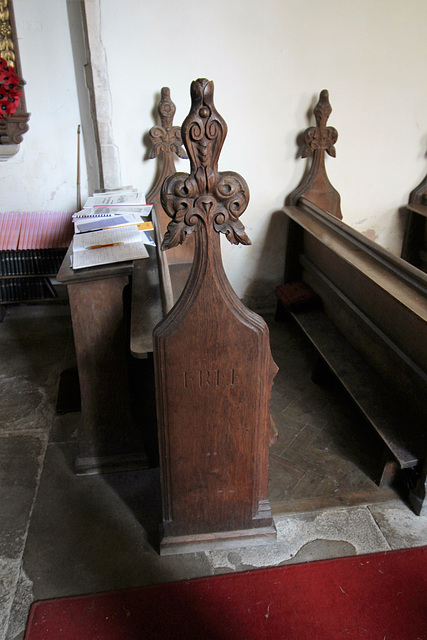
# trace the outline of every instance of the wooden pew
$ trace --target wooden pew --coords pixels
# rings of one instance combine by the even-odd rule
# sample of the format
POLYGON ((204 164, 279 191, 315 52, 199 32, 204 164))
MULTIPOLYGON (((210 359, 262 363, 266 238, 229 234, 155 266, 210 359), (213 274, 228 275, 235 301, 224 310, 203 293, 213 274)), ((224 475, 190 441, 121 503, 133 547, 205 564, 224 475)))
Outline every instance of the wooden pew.
POLYGON ((152 332, 154 328, 163 318, 178 300, 190 273, 194 251, 194 238, 190 237, 187 243, 176 247, 167 252, 161 251, 160 248, 170 219, 164 210, 161 200, 161 187, 167 176, 175 173, 175 155, 181 158, 188 158, 182 146, 181 131, 179 126, 172 125, 176 108, 170 96, 170 89, 163 86, 158 108, 161 124, 153 127, 150 131, 151 145, 150 158, 157 158, 159 163, 158 174, 152 189, 146 196, 146 202, 153 205, 152 217, 156 247, 147 246, 150 258, 134 261, 132 281, 132 307, 131 316, 130 347, 132 355, 137 358, 146 358, 153 350, 152 332))
MULTIPOLYGON (((75 271, 70 266, 71 245, 56 278, 67 286, 71 310, 81 401, 81 418, 78 430, 79 451, 75 466, 76 474, 108 472, 144 468, 158 463, 154 390, 153 348, 152 333, 184 286, 191 267, 193 248, 191 242, 185 247, 179 247, 169 253, 170 273, 164 254, 149 246, 149 259, 117 263, 75 271), (132 355, 141 360, 135 361, 129 354, 129 341, 132 355)), ((153 220, 157 245, 159 247, 169 219, 163 210, 160 200, 160 188, 165 177, 175 171, 173 156, 187 157, 182 147, 180 128, 173 126, 174 105, 168 88, 162 88, 159 110, 162 124, 151 129, 152 157, 160 156, 160 172, 154 187, 146 197, 148 202, 153 203, 153 220)))
MULTIPOLYGON (((163 511, 163 536, 160 553, 172 553, 222 545, 263 542, 276 537, 268 497, 268 451, 272 436, 269 408, 272 381, 277 369, 270 352, 268 328, 261 318, 244 307, 229 284, 223 267, 220 248, 220 232, 232 243, 251 244, 239 219, 246 208, 249 198, 248 188, 242 177, 234 172, 218 172, 218 160, 227 129, 225 122, 216 110, 213 101, 213 83, 200 78, 191 85, 192 107, 182 126, 182 137, 190 159, 190 174, 172 172, 154 192, 158 232, 162 231, 164 210, 170 219, 162 244, 171 258, 159 257, 158 283, 163 291, 162 297, 164 317, 154 330, 153 338, 163 511), (194 237, 194 250, 178 255, 177 250, 194 237), (191 261, 191 271, 183 290, 177 281, 183 272, 186 276, 191 261)), ((133 306, 144 302, 137 289, 141 281, 136 271, 133 286, 133 306)), ((133 331, 144 319, 144 310, 140 307, 133 319, 133 331)), ((163 127, 170 137, 173 130, 163 127)))
POLYGON ((316 126, 306 130, 304 155, 313 157, 310 170, 300 186, 290 196, 284 210, 287 228, 285 264, 285 284, 278 288, 278 318, 287 310, 319 352, 319 364, 313 378, 318 382, 325 373, 332 371, 381 438, 384 453, 378 480, 381 484, 394 482, 401 488, 414 511, 420 514, 426 493, 427 420, 427 275, 401 259, 394 256, 341 221, 340 197, 327 178, 324 161, 326 152, 335 157, 336 130, 326 125, 331 109, 327 90, 322 92, 315 112, 316 126))

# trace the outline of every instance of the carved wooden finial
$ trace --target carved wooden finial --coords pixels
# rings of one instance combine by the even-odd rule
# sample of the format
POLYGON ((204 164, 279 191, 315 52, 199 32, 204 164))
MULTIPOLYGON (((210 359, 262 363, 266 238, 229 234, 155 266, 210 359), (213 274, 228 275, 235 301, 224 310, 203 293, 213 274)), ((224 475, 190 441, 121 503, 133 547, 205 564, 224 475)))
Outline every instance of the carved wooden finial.
POLYGON ((290 204, 296 204, 299 198, 303 197, 338 219, 342 219, 340 204, 340 195, 331 184, 327 176, 325 166, 325 151, 332 157, 336 156, 335 146, 338 136, 337 130, 333 127, 326 125, 332 110, 329 100, 329 94, 327 90, 322 90, 317 104, 314 110, 314 114, 316 121, 316 126, 307 129, 304 134, 304 146, 302 152, 302 157, 314 156, 310 170, 300 186, 290 194, 288 200, 290 204))
POLYGON ((185 150, 182 147, 181 130, 179 126, 173 126, 173 119, 175 114, 176 108, 170 96, 170 89, 164 86, 161 90, 161 99, 158 106, 158 111, 161 122, 161 126, 155 125, 150 131, 150 137, 152 144, 149 156, 152 159, 159 155, 160 153, 169 154, 175 153, 178 157, 186 159, 187 157, 185 150))
POLYGON ((302 157, 307 157, 313 154, 315 150, 321 149, 326 151, 330 156, 335 157, 336 153, 334 145, 338 138, 338 133, 335 128, 327 125, 328 118, 332 112, 332 108, 329 101, 329 94, 327 90, 322 90, 320 94, 319 100, 313 112, 316 120, 316 127, 311 127, 306 130, 304 136, 304 141, 305 145, 302 153, 302 157))
POLYGON ((246 208, 249 200, 249 189, 243 178, 238 174, 230 171, 218 172, 218 160, 227 131, 226 123, 216 110, 213 101, 213 82, 206 79, 199 79, 192 82, 191 89, 192 107, 181 128, 182 139, 190 160, 191 174, 175 173, 167 178, 162 186, 161 198, 164 209, 171 219, 161 249, 168 249, 184 242, 186 236, 194 232, 203 223, 209 231, 213 228, 217 233, 224 233, 229 241, 234 244, 251 244, 239 219, 246 208))
POLYGON ((160 195, 161 187, 166 177, 175 172, 175 153, 178 157, 186 159, 187 157, 186 153, 182 146, 181 129, 179 126, 173 126, 173 119, 176 109, 175 105, 171 99, 170 94, 170 89, 164 86, 161 90, 161 98, 157 110, 160 117, 161 125, 156 125, 152 127, 149 133, 152 145, 149 155, 151 159, 158 158, 159 162, 159 171, 154 184, 150 191, 146 195, 146 202, 154 205, 156 212, 156 216, 159 227, 157 242, 161 240, 163 234, 167 227, 168 218, 162 209, 160 201, 160 195))
MULTIPOLYGON (((160 246, 167 229, 169 217, 163 209, 160 197, 161 187, 167 176, 176 173, 175 156, 187 159, 186 151, 182 146, 181 127, 172 125, 176 109, 175 105, 171 99, 169 87, 162 87, 161 92, 161 98, 157 108, 160 119, 160 125, 153 126, 150 131, 151 147, 149 157, 153 159, 157 157, 157 175, 153 186, 146 195, 146 202, 153 205, 152 219, 154 227, 156 245, 160 246)), ((173 305, 173 295, 169 269, 169 264, 192 263, 194 251, 194 242, 188 242, 184 247, 176 247, 169 255, 167 261, 164 255, 159 255, 158 260, 161 277, 164 284, 162 295, 163 310, 165 314, 173 305)))

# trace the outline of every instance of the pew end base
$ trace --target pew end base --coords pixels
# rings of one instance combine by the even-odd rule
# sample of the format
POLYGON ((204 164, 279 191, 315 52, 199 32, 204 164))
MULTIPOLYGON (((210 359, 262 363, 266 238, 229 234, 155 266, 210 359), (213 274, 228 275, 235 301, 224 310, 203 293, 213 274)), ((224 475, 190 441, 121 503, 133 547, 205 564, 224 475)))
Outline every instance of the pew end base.
POLYGON ((216 532, 204 534, 200 534, 177 536, 166 536, 162 538, 160 545, 160 556, 169 555, 235 548, 245 546, 255 546, 275 543, 277 535, 276 528, 274 523, 270 526, 240 530, 216 532))

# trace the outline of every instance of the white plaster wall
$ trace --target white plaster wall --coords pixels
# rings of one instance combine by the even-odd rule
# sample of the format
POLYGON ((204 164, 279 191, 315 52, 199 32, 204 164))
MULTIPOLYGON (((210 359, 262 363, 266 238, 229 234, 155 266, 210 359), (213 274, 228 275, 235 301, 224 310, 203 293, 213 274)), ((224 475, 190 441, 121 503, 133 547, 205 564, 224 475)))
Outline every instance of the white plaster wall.
MULTIPOLYGON (((149 0, 100 0, 103 43, 106 51, 113 106, 114 139, 120 151, 122 182, 134 184, 148 190, 154 177, 154 161, 144 161, 143 136, 153 124, 152 114, 160 87, 168 85, 177 108, 175 123, 180 125, 190 107, 189 88, 192 80, 204 76, 215 81, 215 104, 230 127, 220 161, 220 170, 234 170, 242 174, 251 189, 251 203, 242 218, 254 246, 247 247, 224 246, 224 263, 238 295, 261 297, 281 280, 283 264, 283 235, 280 215, 275 213, 283 204, 286 195, 299 183, 306 162, 296 158, 296 135, 312 123, 306 116, 323 88, 329 89, 333 112, 328 123, 338 128, 337 159, 328 159, 328 170, 331 180, 341 194, 345 221, 399 254, 403 220, 398 211, 427 171, 427 85, 425 81, 427 3, 423 0, 273 0, 217 0, 213 2, 164 0, 156 3, 149 0)), ((179 170, 187 170, 188 163, 180 162, 179 170)))
MULTIPOLYGON (((25 89, 27 108, 30 113, 29 130, 24 136, 18 155, 0 164, 0 211, 76 210, 77 152, 77 127, 80 122, 75 76, 69 31, 66 0, 14 0, 14 6, 23 76, 26 82, 25 89)), ((82 197, 87 197, 87 184, 83 144, 82 145, 81 171, 82 197)))
MULTIPOLYGON (((250 206, 241 218, 253 243, 252 247, 235 247, 224 242, 224 263, 237 294, 258 300, 271 295, 273 286, 282 279, 284 238, 280 208, 303 174, 305 161, 296 158, 296 136, 311 123, 306 116, 323 88, 329 89, 333 110, 329 123, 338 129, 337 158, 327 160, 330 179, 341 194, 345 221, 397 254, 400 250, 404 216, 398 212, 427 171, 427 85, 424 81, 427 41, 424 34, 427 15, 426 0, 268 0, 217 0, 213 2, 162 0, 100 0, 101 35, 106 52, 113 111, 112 119, 113 142, 119 152, 122 183, 150 189, 156 162, 144 159, 146 151, 142 138, 153 125, 160 87, 168 85, 177 108, 175 123, 180 125, 190 107, 189 87, 192 80, 204 76, 215 81, 215 104, 230 127, 220 161, 220 170, 236 170, 247 180, 251 193, 250 206)), ((0 164, 0 210, 75 209, 76 200, 76 131, 80 118, 67 9, 75 0, 14 0, 30 125, 17 156, 0 164)), ((87 194, 87 182, 82 144, 82 198, 87 194)), ((187 170, 188 162, 180 161, 178 169, 187 170)))

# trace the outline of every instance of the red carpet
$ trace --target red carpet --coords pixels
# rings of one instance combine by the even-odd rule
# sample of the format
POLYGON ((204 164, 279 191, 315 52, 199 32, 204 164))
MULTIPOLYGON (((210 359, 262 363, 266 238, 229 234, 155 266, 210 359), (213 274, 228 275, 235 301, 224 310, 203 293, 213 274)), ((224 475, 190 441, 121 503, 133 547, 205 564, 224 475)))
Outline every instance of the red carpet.
POLYGON ((321 561, 144 587, 122 591, 39 602, 32 605, 25 640, 143 640, 147 639, 200 640, 334 640, 338 639, 397 640, 427 640, 427 547, 321 561))

